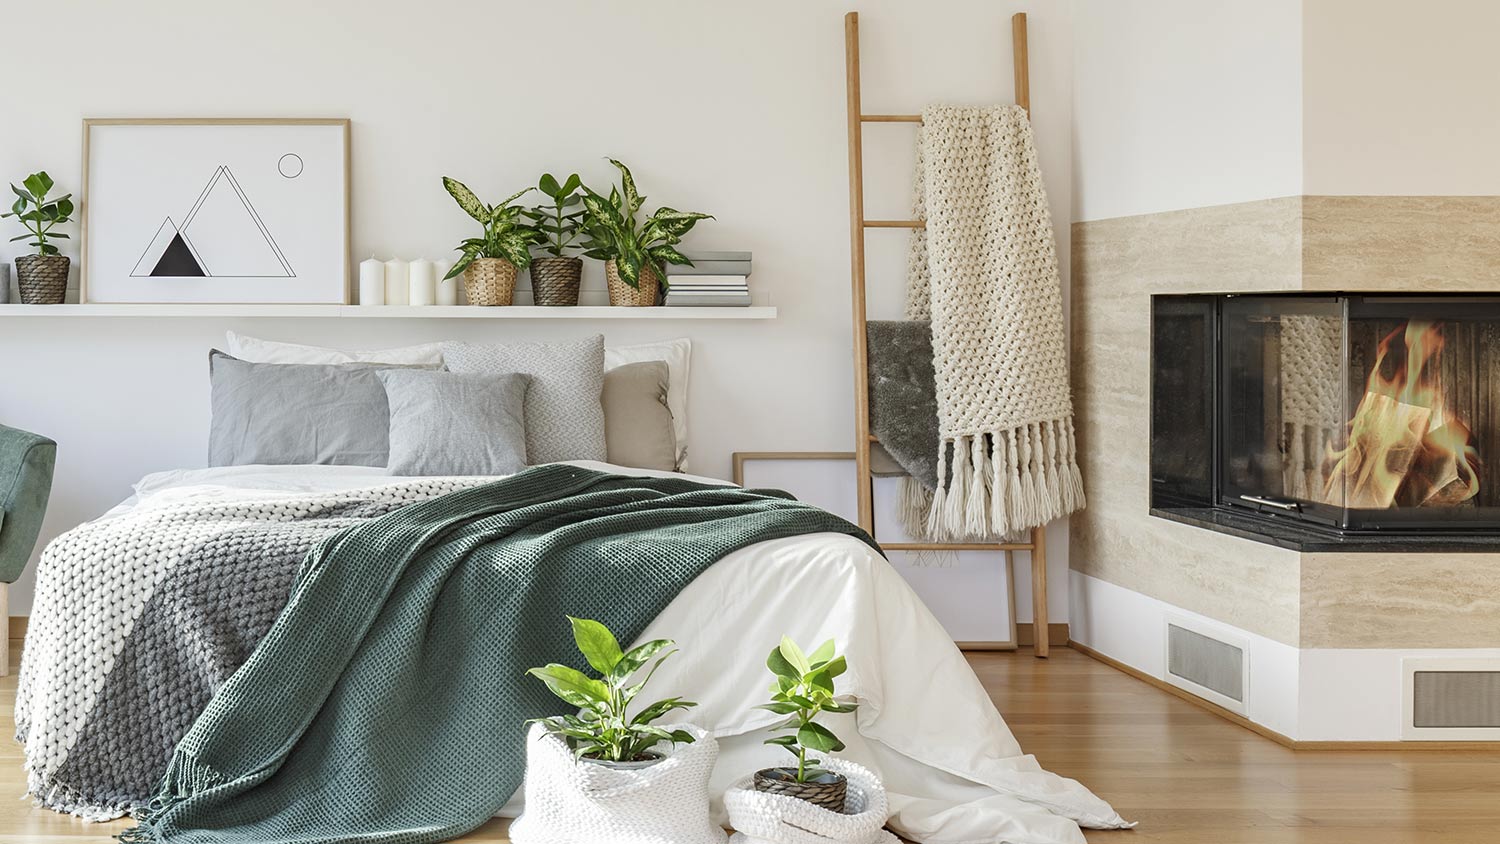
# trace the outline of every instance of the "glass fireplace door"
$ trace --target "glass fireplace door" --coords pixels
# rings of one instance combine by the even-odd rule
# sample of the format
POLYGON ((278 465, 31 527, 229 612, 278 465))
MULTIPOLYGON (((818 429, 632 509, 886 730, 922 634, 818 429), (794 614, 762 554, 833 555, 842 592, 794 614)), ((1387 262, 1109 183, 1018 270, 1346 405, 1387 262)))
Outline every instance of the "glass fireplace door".
POLYGON ((1344 301, 1338 297, 1306 297, 1244 296, 1223 299, 1221 312, 1220 503, 1345 527, 1345 484, 1331 483, 1324 468, 1329 455, 1341 447, 1349 411, 1344 301))

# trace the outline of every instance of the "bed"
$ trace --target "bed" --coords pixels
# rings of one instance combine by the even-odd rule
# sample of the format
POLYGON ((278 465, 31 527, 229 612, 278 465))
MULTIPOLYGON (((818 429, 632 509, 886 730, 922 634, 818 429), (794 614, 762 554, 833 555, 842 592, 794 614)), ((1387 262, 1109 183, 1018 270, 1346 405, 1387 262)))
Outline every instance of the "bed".
MULTIPOLYGON (((243 466, 159 473, 144 478, 128 500, 53 544, 85 549, 81 555, 47 552, 39 568, 37 597, 24 655, 16 711, 18 738, 24 743, 31 796, 43 805, 96 820, 120 816, 145 802, 175 744, 220 683, 248 656, 277 614, 308 546, 334 530, 432 496, 495 480, 486 477, 397 478, 376 467, 322 466, 243 466), (179 546, 217 549, 208 561, 173 552, 158 525, 195 523, 179 546), (200 525, 193 515, 218 514, 200 525)), ((1080 784, 1048 773, 1022 751, 957 648, 899 575, 878 553, 849 535, 823 533, 772 540, 729 553, 693 580, 639 637, 676 639, 683 648, 651 682, 700 702, 690 719, 719 736, 722 751, 712 784, 717 795, 740 775, 781 761, 760 730, 776 717, 751 707, 765 696, 764 651, 785 633, 802 642, 836 638, 851 663, 843 687, 863 704, 846 724, 830 724, 850 744, 844 755, 880 772, 891 794, 892 828, 913 840, 933 842, 1082 842, 1079 826, 1106 828, 1126 825, 1112 809, 1080 784)), ((668 474, 580 461, 574 465, 633 476, 668 474)), ((518 795, 500 813, 512 816, 521 809, 518 795)))

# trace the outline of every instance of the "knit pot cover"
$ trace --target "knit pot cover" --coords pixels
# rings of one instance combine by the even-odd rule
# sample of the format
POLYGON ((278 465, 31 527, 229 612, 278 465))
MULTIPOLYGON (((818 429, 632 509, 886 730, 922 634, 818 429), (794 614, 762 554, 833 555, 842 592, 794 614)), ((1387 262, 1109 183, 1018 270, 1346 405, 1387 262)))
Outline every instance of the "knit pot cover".
POLYGON ((620 770, 576 760, 563 739, 547 732, 541 724, 533 724, 528 735, 523 814, 509 828, 510 841, 520 844, 724 844, 727 834, 710 820, 708 783, 718 754, 717 742, 707 731, 688 725, 667 726, 667 730, 683 729, 695 736, 696 742, 673 747, 659 746, 656 750, 670 754, 660 763, 636 770, 620 770))
POLYGON ((659 278, 655 268, 648 265, 642 267, 638 279, 639 283, 638 287, 633 287, 619 274, 616 261, 612 259, 606 262, 606 279, 610 303, 614 306, 656 306, 659 287, 659 278))
POLYGON ((754 790, 753 775, 742 778, 730 787, 724 798, 731 825, 736 831, 730 844, 897 844, 898 838, 883 828, 889 816, 887 797, 882 784, 873 772, 850 761, 829 757, 822 760, 821 767, 844 775, 848 782, 844 813, 836 813, 797 798, 754 790))
POLYGON ((517 272, 517 268, 510 261, 499 258, 477 258, 466 268, 464 275, 465 289, 469 304, 485 306, 507 306, 512 304, 517 272))

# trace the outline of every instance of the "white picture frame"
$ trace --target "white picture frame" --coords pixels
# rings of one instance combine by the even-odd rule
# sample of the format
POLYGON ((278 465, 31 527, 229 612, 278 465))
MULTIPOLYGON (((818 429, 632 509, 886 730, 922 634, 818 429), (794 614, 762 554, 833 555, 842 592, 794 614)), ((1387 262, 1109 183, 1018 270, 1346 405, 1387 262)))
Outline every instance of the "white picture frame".
POLYGON ((341 118, 98 118, 84 120, 80 277, 80 302, 115 304, 350 304, 350 120, 341 118))

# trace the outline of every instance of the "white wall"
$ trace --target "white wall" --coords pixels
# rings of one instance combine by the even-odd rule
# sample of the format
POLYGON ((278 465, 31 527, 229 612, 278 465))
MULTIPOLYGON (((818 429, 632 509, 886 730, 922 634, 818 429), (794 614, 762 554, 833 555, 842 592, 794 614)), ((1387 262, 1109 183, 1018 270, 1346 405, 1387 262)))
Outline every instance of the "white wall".
POLYGON ((1074 0, 1074 222, 1247 201, 1302 193, 1302 0, 1074 0))
POLYGON ((1304 4, 1305 48, 1305 193, 1341 195, 1500 195, 1500 109, 1494 106, 1494 82, 1500 75, 1500 53, 1493 48, 1494 34, 1500 30, 1500 5, 1489 0, 1427 0, 1419 5, 1399 0, 1309 0, 1304 4))
MULTIPOLYGON (((347 116, 353 120, 354 255, 444 256, 471 225, 440 188, 439 175, 453 174, 493 200, 532 181, 543 169, 609 179, 608 154, 630 163, 650 200, 718 214, 695 233, 689 247, 752 249, 757 259, 753 284, 782 308, 776 322, 594 324, 567 322, 256 320, 85 320, 0 318, 0 421, 50 434, 60 442, 58 476, 44 539, 92 517, 127 495, 130 484, 149 471, 204 464, 207 420, 206 353, 227 328, 281 339, 334 345, 375 346, 439 339, 574 337, 601 330, 614 343, 687 335, 696 340, 691 410, 694 471, 727 477, 731 451, 852 449, 846 150, 841 2, 796 0, 750 3, 655 0, 649 3, 342 0, 227 4, 164 0, 117 4, 61 0, 45 6, 6 4, 0 16, 8 67, 47 69, 0 88, 6 131, 0 147, 0 175, 15 180, 45 167, 64 188, 78 190, 81 119, 87 116, 347 116)), ((1009 15, 1029 11, 1034 118, 1063 258, 1069 255, 1071 28, 1066 6, 1008 0, 861 1, 867 111, 914 111, 928 101, 1010 101, 1009 15)), ((870 214, 902 215, 910 179, 910 128, 884 125, 869 130, 870 214)), ((898 234, 876 233, 870 242, 875 315, 896 315, 904 256, 898 234)), ((1051 546, 1059 584, 1066 571, 1066 533, 1054 527, 1051 546)), ((12 596, 13 613, 30 611, 30 573, 12 596)), ((586 285, 600 286, 598 266, 589 266, 586 285)))

